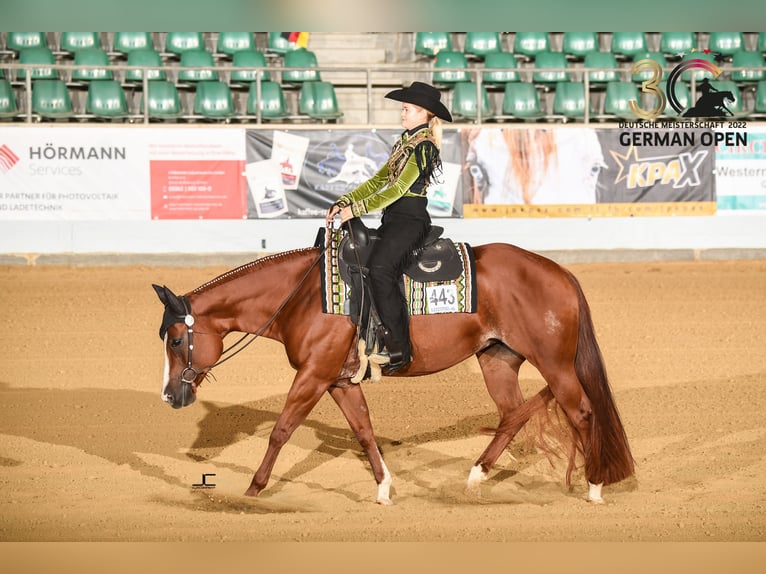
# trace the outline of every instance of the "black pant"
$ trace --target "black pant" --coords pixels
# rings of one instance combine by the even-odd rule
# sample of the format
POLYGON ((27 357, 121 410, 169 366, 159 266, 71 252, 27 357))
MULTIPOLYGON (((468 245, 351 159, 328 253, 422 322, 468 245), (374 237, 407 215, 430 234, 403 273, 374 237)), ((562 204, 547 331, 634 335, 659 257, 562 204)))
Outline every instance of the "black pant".
POLYGON ((368 262, 372 292, 378 314, 383 325, 390 333, 391 346, 401 349, 409 346, 408 317, 404 295, 400 287, 400 279, 412 250, 418 247, 425 237, 430 227, 430 218, 426 210, 427 199, 406 197, 400 199, 385 211, 378 233, 379 238, 374 247, 368 262))

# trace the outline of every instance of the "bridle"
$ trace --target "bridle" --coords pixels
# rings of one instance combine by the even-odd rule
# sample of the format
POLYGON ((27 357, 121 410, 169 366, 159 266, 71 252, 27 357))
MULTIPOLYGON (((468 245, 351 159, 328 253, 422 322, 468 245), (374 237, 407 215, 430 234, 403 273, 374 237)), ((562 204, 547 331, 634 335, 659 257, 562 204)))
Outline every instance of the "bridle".
POLYGON ((321 260, 328 245, 328 241, 325 241, 325 245, 320 248, 319 254, 305 272, 297 284, 263 326, 253 333, 246 333, 231 345, 223 350, 220 359, 212 365, 198 370, 193 366, 194 332, 193 328, 195 321, 188 298, 184 296, 178 297, 183 304, 185 314, 181 321, 187 326, 187 364, 180 376, 180 382, 193 385, 201 375, 212 375, 211 370, 229 360, 241 352, 265 332, 277 318, 282 311, 302 287, 311 271, 321 260), (244 342, 249 336, 250 340, 244 342))

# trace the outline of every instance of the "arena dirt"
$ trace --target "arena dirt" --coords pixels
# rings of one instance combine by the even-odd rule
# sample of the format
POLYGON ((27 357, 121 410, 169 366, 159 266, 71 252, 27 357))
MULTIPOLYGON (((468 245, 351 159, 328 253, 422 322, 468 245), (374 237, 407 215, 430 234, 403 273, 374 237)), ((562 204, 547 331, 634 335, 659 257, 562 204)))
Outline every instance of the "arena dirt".
MULTIPOLYGON (((578 472, 571 490, 564 483, 565 465, 545 457, 520 434, 500 460, 477 498, 463 493, 469 470, 489 439, 478 430, 496 423, 496 414, 473 358, 443 373, 415 379, 389 379, 364 386, 378 440, 394 479, 394 507, 374 505, 376 486, 357 442, 331 399, 324 398, 282 451, 269 486, 256 500, 242 495, 263 455, 271 428, 282 406, 293 374, 278 343, 257 340, 246 352, 217 369, 217 381, 202 385, 195 405, 175 412, 159 399, 164 355, 157 333, 163 309, 150 285, 154 281, 184 293, 227 269, 223 268, 97 267, 0 267, 1 350, 0 399, 0 541, 298 541, 764 541, 766 530, 766 261, 571 265, 588 297, 614 392, 637 463, 636 477, 604 489, 605 506, 586 504, 584 477, 578 472)), ((520 376, 525 394, 535 393, 544 384, 537 371, 525 365, 520 376)))

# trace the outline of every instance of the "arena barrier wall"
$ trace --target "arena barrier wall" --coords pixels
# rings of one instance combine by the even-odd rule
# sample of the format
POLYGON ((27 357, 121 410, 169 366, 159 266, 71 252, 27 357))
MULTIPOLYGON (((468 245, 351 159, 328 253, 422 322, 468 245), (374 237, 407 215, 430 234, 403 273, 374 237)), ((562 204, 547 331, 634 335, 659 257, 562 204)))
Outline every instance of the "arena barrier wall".
MULTIPOLYGON (((373 174, 382 164, 401 129, 391 128, 305 126, 271 127, 183 125, 175 126, 97 126, 56 125, 0 127, 0 256, 5 261, 75 261, 87 256, 108 262, 110 256, 174 256, 182 254, 243 257, 310 246, 331 201, 373 174)), ((562 259, 575 260, 600 252, 599 259, 647 258, 760 257, 766 248, 766 126, 701 121, 682 128, 635 122, 609 126, 488 125, 444 129, 443 172, 429 192, 429 211, 451 236, 471 243, 510 242, 535 251, 557 252, 562 259)))

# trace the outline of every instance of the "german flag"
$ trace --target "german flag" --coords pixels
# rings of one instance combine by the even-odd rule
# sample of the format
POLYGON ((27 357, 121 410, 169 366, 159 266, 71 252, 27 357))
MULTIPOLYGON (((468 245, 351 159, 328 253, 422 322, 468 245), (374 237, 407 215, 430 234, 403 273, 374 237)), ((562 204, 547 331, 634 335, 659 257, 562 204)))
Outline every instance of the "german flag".
POLYGON ((309 32, 282 32, 280 35, 291 43, 296 45, 300 47, 307 48, 308 44, 309 36, 309 32))

